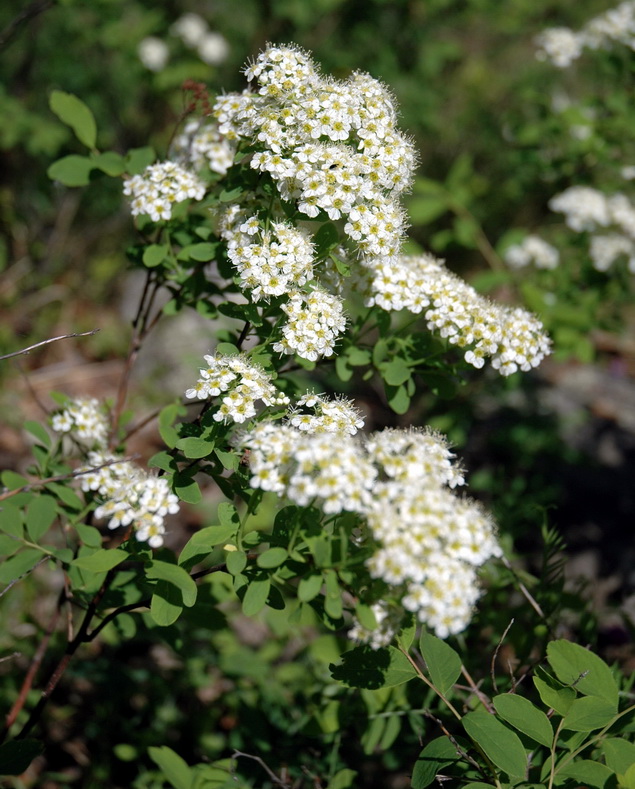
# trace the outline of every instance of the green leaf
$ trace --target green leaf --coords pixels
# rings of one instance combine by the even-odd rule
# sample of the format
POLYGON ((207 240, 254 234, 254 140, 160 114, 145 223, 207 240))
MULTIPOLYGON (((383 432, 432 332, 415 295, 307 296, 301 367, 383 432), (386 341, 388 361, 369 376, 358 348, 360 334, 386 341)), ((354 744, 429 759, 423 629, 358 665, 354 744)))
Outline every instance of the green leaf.
POLYGON ((192 770, 182 758, 166 745, 159 747, 149 747, 148 752, 151 759, 156 763, 163 773, 164 776, 175 789, 192 789, 193 774, 192 770))
POLYGON ((339 665, 331 664, 329 668, 334 679, 350 687, 355 687, 371 689, 390 687, 401 684, 417 676, 415 669, 403 653, 392 647, 388 647, 374 650, 367 646, 361 646, 342 654, 342 661, 339 665))
POLYGON ((409 614, 406 619, 406 623, 402 627, 402 628, 397 635, 397 643, 401 649, 407 652, 411 647, 415 637, 417 628, 417 623, 413 615, 409 614))
POLYGON ((610 769, 617 773, 624 774, 630 767, 635 765, 635 744, 620 738, 610 738, 603 741, 601 746, 605 759, 606 763, 610 769))
POLYGON ((635 789, 635 764, 627 769, 625 773, 622 773, 617 776, 618 778, 619 785, 621 789, 635 789))
POLYGON ((71 187, 86 186, 90 180, 90 173, 92 169, 92 163, 89 158, 77 155, 68 155, 51 164, 47 170, 47 174, 50 179, 54 181, 58 181, 66 186, 71 187))
POLYGON ((267 569, 277 568, 285 562, 288 557, 288 552, 284 548, 278 547, 273 547, 260 554, 257 559, 257 565, 262 568, 267 569))
POLYGON ((213 260, 216 254, 217 244, 206 242, 205 243, 201 243, 190 245, 186 248, 188 256, 191 259, 198 262, 207 262, 213 260))
POLYGON ((388 362, 382 364, 380 368, 380 372, 384 381, 391 386, 399 386, 407 381, 411 376, 411 370, 403 359, 397 357, 388 362))
POLYGON ((206 527, 197 532, 192 536, 191 541, 196 544, 202 544, 212 546, 223 544, 229 539, 235 536, 237 529, 237 524, 230 523, 226 525, 217 525, 206 527))
POLYGON ((173 489, 179 499, 187 503, 196 504, 202 500, 202 494, 198 485, 194 479, 186 472, 176 472, 173 477, 173 489))
POLYGON ((326 788, 327 789, 350 789, 350 787, 354 787, 354 780, 358 774, 356 771, 348 768, 343 768, 333 775, 326 788))
POLYGON ((143 253, 142 259, 145 266, 151 268, 155 267, 161 264, 168 257, 169 248, 167 245, 151 244, 146 247, 143 253))
POLYGON ((240 526, 240 519, 235 506, 230 502, 221 502, 218 506, 217 513, 220 524, 227 527, 233 527, 237 531, 240 526))
POLYGON ((424 789, 435 781, 436 776, 447 766, 459 760, 457 749, 447 737, 443 736, 430 742, 420 753, 414 767, 411 782, 412 789, 424 789))
POLYGON ((423 632, 420 639, 420 648, 433 683, 444 696, 452 687, 460 676, 462 663, 460 656, 446 643, 432 634, 423 632))
POLYGON ((617 705, 613 705, 602 698, 595 696, 587 696, 573 701, 562 723, 562 727, 569 730, 586 732, 601 728, 610 723, 617 713, 617 705))
POLYGON ((150 613, 153 620, 158 626, 168 626, 174 623, 179 617, 183 610, 182 597, 180 590, 176 588, 173 584, 163 580, 159 580, 156 586, 151 600, 150 613))
POLYGON ((554 709, 559 715, 565 716, 576 696, 575 691, 571 688, 556 688, 546 681, 538 677, 534 677, 533 681, 543 703, 548 707, 554 709))
POLYGON ((91 149, 95 149, 97 131, 94 116, 90 109, 76 96, 59 90, 54 90, 51 94, 48 105, 61 121, 71 127, 79 141, 91 149))
POLYGON ((112 151, 107 151, 91 157, 93 167, 112 177, 121 176, 126 170, 126 162, 123 156, 112 151))
POLYGON ((178 416, 184 415, 185 409, 178 403, 172 403, 162 409, 159 415, 158 422, 159 432, 163 440, 168 448, 174 448, 176 443, 179 439, 178 431, 172 426, 178 416))
POLYGON ((19 541, 8 535, 0 534, 0 558, 6 558, 16 553, 22 546, 19 541))
POLYGON ((18 539, 22 539, 24 530, 23 521, 23 511, 9 502, 2 502, 0 512, 0 531, 18 539))
POLYGON ((125 550, 113 549, 100 549, 88 556, 82 556, 73 560, 71 564, 79 569, 97 573, 103 572, 107 572, 131 557, 125 550))
POLYGON ((493 704, 498 714, 511 725, 538 743, 550 747, 553 742, 553 729, 550 722, 545 713, 535 707, 528 699, 512 694, 501 694, 493 697, 493 704))
POLYGON ((97 548, 101 547, 102 539, 100 532, 94 527, 83 524, 76 524, 75 529, 82 543, 87 546, 97 548))
POLYGON ((234 202, 240 197, 244 190, 242 187, 237 187, 230 190, 223 190, 219 196, 219 202, 234 202))
POLYGON ((195 437, 180 438, 176 443, 176 448, 182 451, 186 458, 193 459, 198 459, 208 457, 214 451, 214 440, 206 439, 195 437))
POLYGON ((5 560, 0 566, 0 583, 11 583, 27 573, 42 559, 43 555, 41 551, 36 548, 28 548, 5 560))
POLYGON ((75 511, 79 511, 84 507, 84 503, 75 492, 68 487, 64 485, 56 483, 48 483, 46 489, 53 493, 63 504, 70 509, 75 511))
POLYGON ((147 146, 130 150, 126 157, 126 172, 131 175, 140 174, 155 161, 156 155, 153 148, 147 146))
POLYGON ((237 550, 235 551, 227 551, 226 562, 228 571, 231 575, 236 576, 240 574, 245 569, 247 562, 247 557, 244 551, 237 550))
POLYGON ((588 696, 597 696, 616 706, 618 702, 619 690, 610 668, 601 658, 577 644, 562 639, 557 641, 550 642, 547 647, 547 658, 558 679, 566 685, 574 685, 579 692, 588 696))
POLYGON ((411 398, 407 391, 406 387, 403 385, 396 387, 385 384, 385 390, 389 405, 394 412, 398 414, 405 414, 410 406, 411 398))
POLYGON ((355 607, 355 616, 361 626, 368 630, 372 631, 377 628, 377 620, 371 606, 362 603, 358 603, 355 607))
POLYGON ((608 767, 596 761, 586 760, 576 760, 571 762, 561 769, 556 768, 556 775, 561 778, 566 778, 573 779, 577 783, 587 787, 593 787, 597 789, 604 789, 608 782, 613 778, 614 774, 608 767))
POLYGON ((326 613, 334 619, 339 619, 342 615, 343 611, 342 592, 337 574, 334 570, 328 569, 324 571, 324 577, 326 592, 324 603, 326 613))
POLYGON ((24 421, 24 428, 32 435, 43 445, 49 449, 51 445, 51 437, 45 428, 38 422, 30 420, 24 421))
POLYGON ((179 589, 182 595, 183 604, 187 607, 193 606, 196 600, 198 590, 196 584, 187 571, 177 565, 155 560, 145 566, 145 570, 146 576, 150 579, 155 579, 164 581, 171 584, 179 589))
POLYGON ((25 772, 33 760, 42 752, 43 748, 42 743, 35 740, 26 739, 10 741, 0 746, 0 776, 18 776, 25 772))
POLYGON ((498 767, 510 776, 524 776, 527 765, 527 759, 524 748, 520 739, 515 733, 511 731, 494 716, 479 710, 467 714, 461 719, 465 730, 472 740, 478 744, 488 758, 498 767))
POLYGON ((313 574, 301 578, 298 587, 298 599, 303 602, 308 602, 312 600, 320 593, 323 583, 323 577, 321 573, 313 574))
POLYGON ((270 590, 270 581, 267 577, 266 579, 251 581, 245 593, 242 603, 242 610, 245 615, 250 617, 255 615, 265 606, 270 590))
POLYGON ((327 222, 322 224, 314 236, 313 240, 316 247, 316 257, 323 258, 336 246, 340 243, 340 237, 336 226, 331 222, 327 222))
POLYGON ((41 494, 33 498, 27 507, 26 518, 26 524, 27 530, 33 542, 37 542, 49 529, 56 517, 57 513, 56 501, 51 497, 45 494, 41 494))

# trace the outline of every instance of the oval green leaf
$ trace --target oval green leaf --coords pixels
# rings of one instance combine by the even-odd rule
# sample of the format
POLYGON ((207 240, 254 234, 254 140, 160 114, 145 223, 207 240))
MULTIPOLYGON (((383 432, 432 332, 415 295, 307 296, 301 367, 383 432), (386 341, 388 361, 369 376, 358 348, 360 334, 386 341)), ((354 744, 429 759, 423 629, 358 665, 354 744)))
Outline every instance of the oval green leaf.
POLYGON ((298 598, 303 602, 308 602, 313 599, 319 594, 323 584, 323 578, 321 574, 313 574, 303 577, 300 581, 298 587, 298 598))
POLYGON ((550 747, 553 741, 553 729, 550 722, 545 713, 535 707, 528 699, 512 694, 500 694, 493 698, 494 707, 501 718, 518 730, 540 744, 550 747))
POLYGON ((433 683, 444 696, 456 682, 461 672, 462 661, 458 653, 442 640, 431 634, 424 631, 420 640, 420 649, 426 663, 427 668, 433 683))
POLYGON ((55 519, 57 514, 56 502, 52 497, 45 494, 41 494, 32 499, 27 508, 26 517, 26 524, 27 530, 32 540, 36 542, 47 532, 55 519))
POLYGON ((417 676, 417 672, 404 654, 395 648, 391 647, 374 650, 367 646, 361 646, 342 654, 342 662, 338 665, 330 664, 329 668, 334 679, 350 687, 356 687, 368 689, 375 689, 399 685, 417 676))
POLYGON ((463 717, 462 722, 466 732, 474 742, 478 744, 488 758, 498 767, 510 776, 516 777, 525 775, 527 760, 525 750, 519 737, 511 731, 494 716, 483 711, 473 711, 463 717))
POLYGON ((182 595, 182 602, 187 607, 191 607, 195 603, 197 595, 197 587, 195 582, 186 570, 179 566, 165 562, 155 560, 145 566, 145 571, 146 575, 149 579, 166 581, 179 589, 182 595))
POLYGON ((72 128, 78 140, 89 148, 94 149, 96 144, 96 136, 97 132, 95 120, 92 112, 77 96, 55 89, 51 94, 49 102, 50 107, 60 120, 72 128))
POLYGON ((168 626, 174 623, 179 617, 183 610, 182 597, 180 590, 167 581, 159 580, 156 586, 151 600, 150 613, 153 620, 158 626, 168 626))
POLYGON ((273 547, 260 554, 257 559, 257 565, 262 568, 267 569, 277 568, 285 562, 288 557, 288 553, 284 548, 278 547, 273 547))
POLYGON ((70 155, 62 158, 51 164, 47 170, 47 175, 51 180, 58 181, 66 186, 71 187, 86 186, 90 180, 90 173, 92 169, 92 162, 86 157, 75 155, 70 155))
POLYGON ((610 668, 601 658, 588 650, 577 644, 562 639, 548 643, 547 649, 547 658, 558 679, 566 685, 572 685, 581 693, 588 696, 598 696, 617 706, 619 690, 610 668))
POLYGON ((126 551, 115 549, 100 549, 95 552, 87 556, 82 556, 73 560, 71 564, 80 569, 98 573, 103 572, 107 572, 131 557, 126 551))
POLYGON ((574 731, 586 732, 605 727, 612 721, 617 712, 617 706, 595 696, 587 696, 573 701, 562 723, 563 728, 574 731))
POLYGON ((245 593, 242 603, 242 610, 245 615, 250 617, 256 615, 265 606, 270 590, 270 581, 267 577, 266 579, 251 581, 245 593))

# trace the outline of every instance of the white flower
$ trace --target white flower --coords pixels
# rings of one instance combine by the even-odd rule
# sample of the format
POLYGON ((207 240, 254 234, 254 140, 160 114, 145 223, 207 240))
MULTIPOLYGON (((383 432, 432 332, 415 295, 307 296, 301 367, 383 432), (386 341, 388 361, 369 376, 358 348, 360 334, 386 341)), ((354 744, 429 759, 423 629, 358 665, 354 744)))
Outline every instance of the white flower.
POLYGON ((141 63, 148 69, 155 72, 161 71, 166 65, 169 59, 169 47, 159 38, 150 36, 145 38, 139 43, 137 51, 141 63))
POLYGON ((208 32, 208 26, 204 19, 199 15, 194 13, 185 13, 173 24, 170 30, 172 34, 181 38, 186 45, 193 48, 197 46, 208 32))
POLYGON ((554 65, 560 68, 566 68, 581 55, 584 42, 583 38, 567 27, 554 27, 546 30, 536 38, 536 43, 539 48, 535 56, 541 60, 548 60, 554 65))
POLYGON ((70 402, 63 411, 53 416, 51 424, 53 430, 62 433, 67 433, 86 446, 94 448, 105 448, 108 440, 109 424, 105 410, 96 398, 80 398, 70 402))
POLYGON ((228 42, 221 33, 213 31, 206 33, 196 44, 197 50, 201 60, 211 65, 217 65, 225 61, 229 54, 230 48, 228 42))
POLYGON ((222 136, 216 123, 196 120, 189 120, 182 132, 175 139, 172 147, 174 159, 185 166, 191 165, 195 170, 200 170, 205 164, 214 172, 224 176, 233 163, 235 154, 235 143, 222 136))
POLYGON ((333 355, 335 342, 344 331, 346 324, 342 301, 339 297, 317 288, 307 294, 300 292, 292 292, 288 301, 280 307, 288 315, 288 321, 283 327, 281 340, 272 346, 275 351, 287 354, 294 354, 314 362, 321 357, 333 355))
POLYGON ((589 230, 593 231, 599 226, 605 227, 609 225, 611 220, 607 199, 602 193, 590 187, 578 186, 573 186, 549 200, 549 206, 552 211, 564 213, 566 217, 565 221, 570 228, 578 232, 589 230))
POLYGON ((216 354, 203 357, 208 367, 200 370, 200 376, 196 385, 185 392, 185 396, 190 399, 222 396, 221 403, 214 415, 215 421, 242 423, 256 415, 255 401, 261 400, 267 406, 288 405, 289 399, 274 386, 269 375, 260 367, 252 363, 243 355, 228 356, 216 354))
POLYGON ((130 197, 132 215, 147 214, 153 221, 170 220, 172 211, 172 205, 190 198, 201 201, 205 193, 205 184, 193 174, 174 162, 166 161, 148 167, 142 175, 137 175, 124 179, 124 194, 130 197))
POLYGON ((513 245, 507 248, 504 255, 505 260, 511 268, 520 268, 528 265, 533 262, 537 268, 546 269, 551 269, 556 268, 559 262, 559 253, 555 248, 536 235, 529 235, 519 244, 513 245))
POLYGON ((93 491, 101 503, 95 510, 95 518, 108 520, 108 528, 115 529, 121 526, 132 526, 137 540, 148 543, 151 547, 156 548, 162 545, 165 531, 164 518, 167 514, 173 514, 179 511, 178 497, 170 492, 167 480, 150 475, 134 464, 128 461, 112 462, 117 460, 116 456, 103 452, 89 452, 87 469, 94 468, 98 469, 79 476, 82 491, 93 491))
POLYGON ((457 276, 448 271, 442 263, 429 254, 414 256, 400 256, 389 259, 379 258, 363 258, 358 283, 365 295, 368 307, 376 305, 388 310, 407 309, 415 314, 424 310, 428 328, 436 331, 451 343, 465 350, 464 360, 478 368, 482 367, 486 356, 492 358, 492 367, 503 375, 510 375, 519 369, 526 371, 537 366, 550 351, 550 343, 539 320, 521 308, 512 308, 490 302, 457 276))

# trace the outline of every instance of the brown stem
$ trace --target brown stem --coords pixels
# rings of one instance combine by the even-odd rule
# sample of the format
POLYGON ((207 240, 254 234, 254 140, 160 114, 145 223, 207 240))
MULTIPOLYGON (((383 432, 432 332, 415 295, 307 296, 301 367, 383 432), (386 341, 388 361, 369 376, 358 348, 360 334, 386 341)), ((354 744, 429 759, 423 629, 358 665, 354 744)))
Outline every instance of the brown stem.
POLYGON ((42 640, 39 645, 33 657, 17 698, 6 718, 5 725, 0 735, 0 743, 4 740, 10 729, 24 706, 28 694, 31 689, 34 679, 43 659, 51 637, 57 625, 60 616, 63 600, 61 597, 42 640))
POLYGON ((103 584, 89 604, 81 624, 75 637, 67 646, 63 656, 52 673, 46 686, 42 692, 41 697, 29 716, 27 721, 15 739, 23 739, 30 732, 40 719, 42 712, 50 697, 66 670, 73 656, 83 642, 87 640, 87 634, 90 623, 95 615, 99 604, 116 572, 112 570, 107 574, 103 584))

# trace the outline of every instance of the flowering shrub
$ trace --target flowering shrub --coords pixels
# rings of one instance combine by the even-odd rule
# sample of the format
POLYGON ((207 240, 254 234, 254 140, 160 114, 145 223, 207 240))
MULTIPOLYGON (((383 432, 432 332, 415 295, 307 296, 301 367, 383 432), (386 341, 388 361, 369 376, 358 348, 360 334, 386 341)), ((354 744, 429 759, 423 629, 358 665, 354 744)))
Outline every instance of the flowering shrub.
MULTIPOLYGON (((478 691, 456 652, 442 640, 465 631, 483 592, 479 572, 491 558, 506 562, 494 519, 480 503, 457 494, 466 479, 445 437, 427 427, 392 428, 364 434, 363 410, 342 393, 316 394, 316 387, 334 390, 357 374, 383 387, 384 401, 396 414, 406 414, 418 380, 431 372, 450 382, 462 368, 490 366, 504 377, 533 369, 550 353, 550 341, 539 319, 524 309, 488 300, 429 253, 409 255, 404 251, 406 216, 401 200, 412 182, 416 156, 412 142, 397 128, 395 100, 380 82, 361 72, 339 81, 322 75, 307 53, 294 46, 269 46, 244 70, 251 88, 200 102, 213 116, 187 121, 164 162, 149 161, 148 151, 98 152, 96 123, 88 107, 70 93, 54 92, 50 107, 90 151, 89 156, 68 156, 51 165, 49 175, 67 186, 80 185, 95 171, 122 180, 139 239, 128 255, 146 275, 127 361, 115 402, 103 405, 88 397, 63 402, 47 427, 31 423, 38 464, 30 478, 4 473, 0 525, 8 558, 1 576, 10 586, 42 565, 64 577, 59 607, 81 600, 78 622, 70 612, 66 650, 26 721, 22 719, 33 678, 31 671, 7 719, 6 734, 18 734, 0 753, 6 767, 21 772, 38 752, 37 742, 28 739, 73 655, 85 644, 129 626, 134 614, 150 628, 171 628, 224 606, 251 618, 276 610, 292 625, 303 622, 339 633, 358 644, 329 666, 333 680, 365 691, 389 689, 418 678, 457 719, 476 750, 474 758, 450 736, 425 747, 413 772, 413 787, 426 787, 449 758, 462 778, 512 781, 586 779, 586 772, 567 772, 572 744, 560 729, 585 733, 613 726, 628 710, 619 710, 618 687, 608 666, 590 652, 555 641, 548 656, 556 678, 535 679, 541 703, 562 718, 555 732, 547 714, 516 694, 477 695, 483 708, 462 716, 448 698, 461 675, 478 691), (157 428, 165 446, 143 466, 125 455, 131 428, 124 413, 130 372, 142 342, 158 320, 190 307, 215 322, 216 343, 185 387, 185 401, 163 402, 157 428), (185 538, 172 517, 213 493, 221 498, 214 521, 185 538), (160 287, 170 292, 168 303, 156 306, 160 287), (411 649, 419 629, 419 653, 411 649), (529 747, 512 728, 533 741, 529 747), (556 766, 555 751, 567 753, 556 766)), ((234 786, 236 749, 233 758, 191 768, 168 748, 152 748, 149 756, 174 786, 234 786)), ((174 31, 208 61, 221 57, 195 17, 185 16, 174 31)), ((520 246, 515 259, 541 259, 543 268, 553 268, 553 250, 535 243, 520 246)), ((352 770, 331 768, 331 789, 353 786, 352 770)), ((160 57, 146 46, 146 65, 158 69, 160 57)), ((621 775, 622 766, 606 755, 606 771, 621 775)), ((612 220, 626 222, 616 206, 612 220)))

